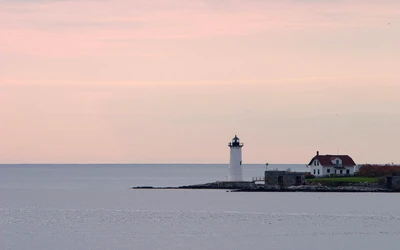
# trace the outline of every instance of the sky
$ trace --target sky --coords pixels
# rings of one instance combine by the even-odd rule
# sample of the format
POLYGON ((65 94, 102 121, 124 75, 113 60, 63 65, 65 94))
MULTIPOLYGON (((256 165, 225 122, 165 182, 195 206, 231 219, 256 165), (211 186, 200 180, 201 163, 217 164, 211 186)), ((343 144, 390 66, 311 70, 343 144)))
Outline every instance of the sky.
POLYGON ((283 0, 279 1, 235 0, 0 0, 0 163, 226 163, 230 160, 228 144, 236 133, 243 143, 243 163, 308 163, 318 150, 323 154, 348 154, 358 163, 400 163, 400 46, 400 0, 283 0))

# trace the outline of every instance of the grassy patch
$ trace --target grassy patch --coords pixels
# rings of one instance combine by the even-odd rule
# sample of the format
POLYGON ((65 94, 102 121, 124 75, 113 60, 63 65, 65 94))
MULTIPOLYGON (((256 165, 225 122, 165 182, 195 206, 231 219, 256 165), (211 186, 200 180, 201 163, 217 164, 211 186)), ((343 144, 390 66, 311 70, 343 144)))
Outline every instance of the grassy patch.
POLYGON ((306 181, 313 182, 331 182, 350 183, 361 183, 359 182, 366 183, 376 183, 378 180, 378 178, 368 177, 329 177, 325 178, 321 178, 309 179, 306 181))

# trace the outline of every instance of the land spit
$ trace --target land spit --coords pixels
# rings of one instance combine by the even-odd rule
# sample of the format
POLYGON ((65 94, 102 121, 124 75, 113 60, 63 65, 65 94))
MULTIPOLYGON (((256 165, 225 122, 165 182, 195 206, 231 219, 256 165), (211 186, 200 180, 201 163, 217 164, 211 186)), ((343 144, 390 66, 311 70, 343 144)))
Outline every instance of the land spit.
POLYGON ((359 185, 353 184, 355 185, 340 186, 334 187, 315 185, 311 185, 289 186, 287 187, 275 185, 271 185, 257 184, 253 182, 213 182, 211 183, 201 184, 184 186, 174 187, 163 187, 143 186, 133 187, 133 189, 218 189, 227 190, 231 192, 379 192, 383 193, 396 192, 400 192, 400 189, 391 189, 382 187, 359 185))

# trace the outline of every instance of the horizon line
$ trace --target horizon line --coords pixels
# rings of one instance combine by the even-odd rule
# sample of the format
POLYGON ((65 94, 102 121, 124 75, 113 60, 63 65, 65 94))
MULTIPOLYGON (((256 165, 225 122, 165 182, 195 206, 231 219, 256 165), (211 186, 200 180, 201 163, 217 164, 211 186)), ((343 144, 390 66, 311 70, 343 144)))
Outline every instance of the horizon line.
MULTIPOLYGON (((164 165, 229 165, 229 163, 0 163, 0 167, 2 165, 113 165, 164 165)), ((302 165, 304 164, 302 163, 268 163, 268 165, 302 165)), ((264 165, 267 163, 243 163, 243 165, 264 165)))

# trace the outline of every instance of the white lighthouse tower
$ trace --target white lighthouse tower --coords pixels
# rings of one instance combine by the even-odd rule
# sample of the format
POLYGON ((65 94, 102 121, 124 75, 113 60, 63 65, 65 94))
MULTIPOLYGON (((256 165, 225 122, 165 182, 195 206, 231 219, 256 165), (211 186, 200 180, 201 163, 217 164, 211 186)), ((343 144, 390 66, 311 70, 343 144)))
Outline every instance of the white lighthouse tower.
POLYGON ((241 144, 239 139, 235 134, 235 136, 232 140, 228 145, 230 148, 230 158, 229 173, 228 180, 238 182, 243 181, 242 159, 242 150, 243 144, 242 142, 241 144))

